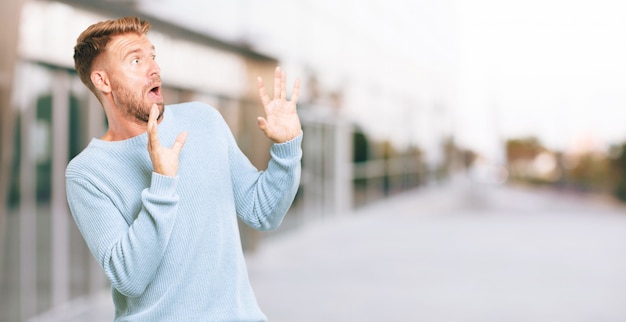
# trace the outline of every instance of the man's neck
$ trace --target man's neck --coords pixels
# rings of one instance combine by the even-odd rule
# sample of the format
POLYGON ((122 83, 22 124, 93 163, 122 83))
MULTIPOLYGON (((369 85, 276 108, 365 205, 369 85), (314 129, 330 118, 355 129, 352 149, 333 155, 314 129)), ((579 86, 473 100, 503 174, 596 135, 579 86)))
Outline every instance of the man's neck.
POLYGON ((130 120, 116 113, 113 115, 109 115, 109 113, 106 113, 109 127, 107 131, 101 139, 105 141, 119 141, 129 139, 136 136, 140 135, 146 132, 147 128, 147 124, 138 122, 134 120, 130 120))

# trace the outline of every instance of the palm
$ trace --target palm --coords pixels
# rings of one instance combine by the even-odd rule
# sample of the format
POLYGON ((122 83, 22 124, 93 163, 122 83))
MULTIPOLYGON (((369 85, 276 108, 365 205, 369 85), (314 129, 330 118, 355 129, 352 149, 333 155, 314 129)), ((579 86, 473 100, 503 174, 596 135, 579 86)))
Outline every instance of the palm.
POLYGON ((296 104, 298 99, 300 83, 299 78, 295 82, 291 100, 287 100, 286 75, 280 68, 276 68, 274 79, 274 96, 272 100, 267 94, 262 80, 259 76, 258 82, 259 96, 263 105, 265 113, 265 117, 258 117, 259 126, 268 138, 277 143, 282 143, 292 139, 301 134, 301 124, 297 113, 296 104))
POLYGON ((148 137, 148 151, 153 167, 153 171, 162 175, 175 177, 177 175, 179 158, 180 153, 186 141, 187 136, 187 132, 183 132, 178 135, 172 147, 168 148, 162 146, 158 137, 157 118, 159 112, 156 104, 154 104, 151 109, 149 116, 147 129, 148 137))

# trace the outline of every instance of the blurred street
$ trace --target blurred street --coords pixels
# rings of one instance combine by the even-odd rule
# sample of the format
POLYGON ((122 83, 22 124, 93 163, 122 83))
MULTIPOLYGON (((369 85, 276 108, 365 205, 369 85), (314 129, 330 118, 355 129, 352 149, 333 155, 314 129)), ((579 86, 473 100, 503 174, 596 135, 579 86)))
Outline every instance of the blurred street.
POLYGON ((626 321, 626 255, 626 210, 601 201, 583 200, 570 195, 491 186, 477 186, 461 183, 444 187, 416 190, 359 211, 351 216, 310 226, 293 234, 266 242, 259 253, 249 257, 250 275, 261 306, 271 321, 510 321, 626 321))
MULTIPOLYGON (((309 224, 302 228, 266 239, 256 253, 248 255, 250 277, 261 307, 271 322, 294 321, 481 321, 559 322, 591 321, 595 322, 626 321, 626 255, 626 211, 624 207, 607 200, 554 192, 511 187, 472 184, 462 180, 411 191, 360 209, 352 214, 309 224)), ((111 321, 110 299, 107 294, 100 297, 98 310, 85 312, 74 321, 97 321, 97 315, 102 313, 105 321, 111 321)))

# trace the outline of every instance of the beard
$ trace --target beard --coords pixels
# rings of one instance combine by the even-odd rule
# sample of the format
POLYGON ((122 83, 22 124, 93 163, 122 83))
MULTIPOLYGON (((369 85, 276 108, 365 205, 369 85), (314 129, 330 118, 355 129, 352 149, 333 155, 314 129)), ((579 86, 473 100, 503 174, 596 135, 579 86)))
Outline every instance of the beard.
MULTIPOLYGON (((116 105, 123 115, 137 123, 142 124, 148 123, 150 110, 154 103, 146 103, 140 91, 133 91, 123 86, 117 84, 113 86, 113 92, 116 93, 114 100, 116 105)), ((159 113, 157 120, 162 117, 164 110, 164 102, 158 102, 159 113)))

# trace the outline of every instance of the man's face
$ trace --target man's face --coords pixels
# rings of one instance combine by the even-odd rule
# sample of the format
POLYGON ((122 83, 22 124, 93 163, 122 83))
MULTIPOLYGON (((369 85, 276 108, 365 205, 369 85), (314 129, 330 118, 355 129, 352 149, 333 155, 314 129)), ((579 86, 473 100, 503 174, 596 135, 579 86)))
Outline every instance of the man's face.
POLYGON ((160 69, 155 60, 155 48, 145 35, 133 33, 114 36, 106 48, 107 69, 111 85, 111 92, 115 105, 124 115, 141 123, 147 123, 150 109, 153 104, 158 104, 160 111, 159 119, 164 111, 163 99, 161 89, 160 69))

